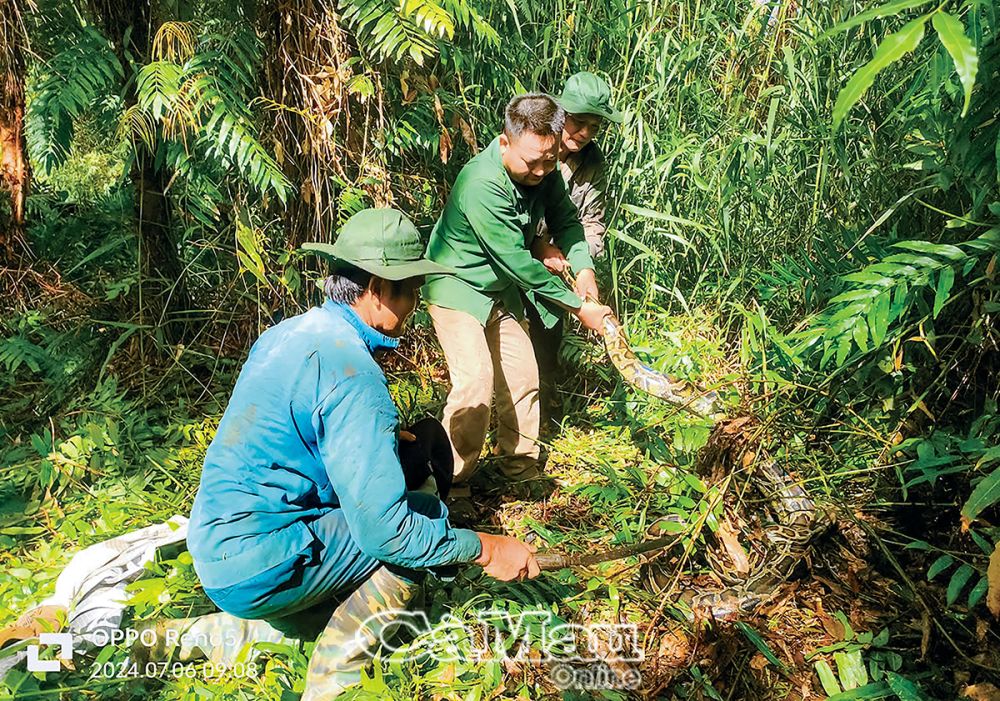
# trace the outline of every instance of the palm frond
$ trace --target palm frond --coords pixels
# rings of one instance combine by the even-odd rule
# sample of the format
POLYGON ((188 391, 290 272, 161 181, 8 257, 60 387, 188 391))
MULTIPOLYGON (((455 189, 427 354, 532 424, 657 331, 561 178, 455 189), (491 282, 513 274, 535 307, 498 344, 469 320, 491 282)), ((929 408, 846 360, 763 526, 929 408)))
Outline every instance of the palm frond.
POLYGON ((417 0, 405 0, 399 5, 382 0, 341 0, 340 7, 345 21, 357 34, 364 52, 374 56, 380 60, 400 60, 407 56, 420 65, 438 51, 433 38, 442 36, 441 32, 447 32, 449 25, 454 31, 454 23, 446 12, 434 3, 417 0), (405 12, 403 7, 410 7, 410 13, 405 12), (444 24, 444 17, 448 17, 448 24, 444 24), (416 23, 422 19, 422 26, 416 23), (430 27, 430 33, 424 27, 430 27))
POLYGON ((33 89, 30 93, 26 122, 26 138, 31 159, 46 175, 67 158, 73 134, 73 123, 98 97, 106 95, 124 78, 123 69, 105 38, 92 28, 86 26, 75 36, 69 37, 64 48, 52 57, 48 64, 40 64, 33 75, 33 89))
POLYGON ((896 252, 861 270, 842 277, 850 288, 833 298, 825 310, 817 316, 807 328, 793 337, 798 343, 795 354, 800 355, 822 350, 820 366, 826 366, 832 358, 837 367, 843 366, 856 350, 866 354, 894 339, 895 324, 908 317, 914 306, 920 307, 926 317, 932 320, 937 317, 952 295, 957 277, 968 275, 984 257, 1000 253, 1000 229, 994 228, 974 239, 955 245, 914 240, 895 243, 896 252), (932 299, 927 298, 927 290, 933 291, 932 299))

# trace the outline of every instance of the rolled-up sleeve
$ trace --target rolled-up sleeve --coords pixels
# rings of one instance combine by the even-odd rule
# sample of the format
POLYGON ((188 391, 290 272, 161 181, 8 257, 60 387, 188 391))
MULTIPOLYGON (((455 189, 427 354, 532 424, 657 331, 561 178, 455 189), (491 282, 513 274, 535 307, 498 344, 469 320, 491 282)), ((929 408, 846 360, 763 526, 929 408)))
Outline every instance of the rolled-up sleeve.
POLYGON ((374 373, 363 373, 343 380, 321 400, 313 413, 312 421, 322 462, 332 486, 340 501, 351 535, 365 554, 383 562, 409 568, 424 568, 472 561, 479 556, 482 548, 478 537, 472 530, 452 528, 446 518, 447 510, 442 506, 442 518, 431 518, 412 510, 408 503, 405 482, 397 451, 398 417, 382 377, 374 373))

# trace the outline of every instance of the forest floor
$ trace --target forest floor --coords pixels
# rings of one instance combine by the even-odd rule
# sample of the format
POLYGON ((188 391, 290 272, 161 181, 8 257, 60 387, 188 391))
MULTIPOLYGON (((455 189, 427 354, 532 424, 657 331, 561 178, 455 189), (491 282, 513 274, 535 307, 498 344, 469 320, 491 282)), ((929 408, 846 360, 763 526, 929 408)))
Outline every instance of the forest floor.
MULTIPOLYGON (((998 650, 982 648, 988 624, 969 609, 957 614, 943 611, 944 587, 908 572, 924 572, 929 552, 902 548, 921 527, 875 497, 879 480, 870 474, 846 482, 826 460, 800 459, 789 467, 829 517, 831 526, 818 536, 801 566, 757 608, 734 623, 690 619, 679 597, 685 589, 718 590, 725 586, 717 573, 733 563, 717 553, 720 530, 758 521, 744 483, 709 481, 698 461, 713 425, 623 387, 597 343, 571 333, 563 345, 562 420, 544 429, 547 489, 533 495, 500 479, 488 450, 474 484, 478 513, 464 525, 521 538, 544 550, 591 552, 644 539, 655 520, 670 515, 678 525, 678 546, 659 553, 545 574, 528 582, 498 583, 472 567, 428 587, 426 607, 431 627, 375 664, 373 676, 344 698, 549 698, 814 699, 846 690, 839 698, 945 698, 971 690, 969 698, 994 699, 998 650), (552 614, 546 625, 616 626, 635 633, 633 662, 573 664, 575 684, 586 686, 587 674, 605 674, 588 688, 564 689, 567 671, 540 655, 548 640, 539 613, 552 614), (460 620, 471 631, 484 610, 505 611, 515 623, 499 648, 477 658, 441 655, 442 631, 460 620), (650 576, 652 562, 670 583, 650 576)), ((26 501, 11 491, 0 514, 0 626, 10 623, 49 593, 71 555, 88 544, 189 511, 204 456, 228 392, 209 392, 193 403, 169 395, 167 384, 158 386, 155 403, 102 378, 95 390, 51 422, 50 430, 16 440, 0 470, 54 472, 41 496, 26 501)), ((295 699, 302 690, 310 646, 267 645, 252 674, 187 665, 184 672, 163 678, 107 676, 98 671, 128 658, 125 646, 108 646, 96 660, 65 673, 12 674, 13 698, 295 699)), ((632 341, 658 369, 721 391, 731 416, 747 413, 740 371, 708 311, 682 316, 653 315, 632 321, 632 341)), ((390 385, 404 424, 440 409, 446 390, 444 363, 423 318, 402 349, 388 360, 390 385)), ((158 617, 182 617, 211 612, 186 553, 156 564, 131 589, 130 624, 158 617)), ((737 529, 737 540, 749 550, 761 547, 760 531, 737 529)), ((466 652, 483 642, 460 636, 451 640, 466 652)), ((231 386, 237 364, 228 363, 221 386, 231 386)), ((615 658, 599 645, 597 658, 615 658)), ((120 362, 138 350, 125 346, 120 362)))

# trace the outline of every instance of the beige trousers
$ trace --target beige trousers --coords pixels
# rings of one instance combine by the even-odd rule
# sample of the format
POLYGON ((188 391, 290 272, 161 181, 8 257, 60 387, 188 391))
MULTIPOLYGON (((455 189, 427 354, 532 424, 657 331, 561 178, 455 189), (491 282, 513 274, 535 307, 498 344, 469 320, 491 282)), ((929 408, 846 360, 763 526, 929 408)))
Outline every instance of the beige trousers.
POLYGON ((485 328, 470 314, 429 304, 429 312, 446 359, 452 387, 447 399, 442 422, 450 437, 455 459, 455 483, 465 483, 475 469, 489 425, 492 399, 495 394, 498 424, 497 441, 499 453, 508 457, 501 469, 508 477, 516 479, 536 476, 538 471, 539 397, 538 369, 528 332, 528 321, 519 321, 499 306, 495 306, 485 328))

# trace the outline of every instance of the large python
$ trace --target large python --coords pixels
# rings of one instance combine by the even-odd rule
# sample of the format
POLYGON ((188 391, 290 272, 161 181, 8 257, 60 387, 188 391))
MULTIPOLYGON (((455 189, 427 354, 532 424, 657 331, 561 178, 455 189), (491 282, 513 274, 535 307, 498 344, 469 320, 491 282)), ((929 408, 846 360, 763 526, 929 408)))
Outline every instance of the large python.
MULTIPOLYGON (((688 383, 674 380, 641 361, 632 349, 617 317, 613 313, 605 316, 601 335, 608 355, 612 363, 625 381, 642 391, 699 416, 715 418, 722 415, 722 405, 718 393, 714 391, 700 391, 688 383)), ((564 268, 561 274, 563 279, 570 287, 575 289, 575 280, 569 268, 564 268)))
MULTIPOLYGON (((752 486, 760 493, 773 515, 773 521, 763 527, 765 547, 752 549, 742 574, 732 574, 741 571, 716 556, 713 570, 726 587, 708 592, 689 588, 681 594, 693 616, 705 616, 721 621, 729 621, 751 612, 789 578, 807 555, 815 536, 828 525, 827 517, 816 505, 806 491, 775 461, 759 453, 751 464, 752 486)), ((748 419, 724 420, 720 396, 714 391, 701 391, 687 383, 676 381, 641 361, 632 349, 616 316, 610 314, 604 318, 602 336, 609 358, 624 380, 637 389, 697 415, 715 419, 716 427, 709 441, 709 453, 714 452, 718 462, 733 462, 736 455, 747 455, 748 447, 745 440, 733 439, 743 435, 748 419)), ((536 558, 543 570, 589 565, 669 548, 678 542, 677 536, 662 536, 654 530, 663 524, 663 519, 653 526, 653 539, 603 552, 575 555, 540 553, 536 558)), ((654 563, 646 568, 647 582, 653 591, 664 592, 671 588, 671 578, 664 568, 654 563)), ((567 270, 563 275, 572 288, 574 281, 567 270)))
MULTIPOLYGON (((698 617, 727 622, 751 613, 791 577, 807 556, 815 537, 829 525, 827 515, 819 509, 803 487, 772 459, 758 454, 749 476, 752 488, 761 495, 771 519, 761 525, 762 541, 746 555, 745 572, 735 566, 725 547, 707 550, 709 564, 716 577, 724 583, 723 588, 710 590, 690 588, 680 590, 680 598, 686 603, 692 619, 698 617)), ((663 535, 667 521, 686 526, 680 517, 672 516, 658 520, 648 529, 652 539, 600 552, 569 555, 547 552, 535 556, 542 570, 550 570, 576 566, 586 566, 670 548, 679 543, 678 533, 663 535)), ((673 589, 673 574, 668 566, 654 559, 643 567, 646 587, 657 593, 666 593, 673 589)), ((744 423, 739 420, 720 423, 713 436, 724 435, 731 426, 744 423)))
MULTIPOLYGON (((750 613, 773 595, 779 586, 789 579, 806 559, 816 536, 829 526, 828 515, 818 507, 800 483, 796 482, 777 462, 765 455, 757 455, 747 475, 753 490, 760 494, 765 507, 761 512, 770 512, 768 521, 760 517, 759 532, 762 537, 756 544, 740 554, 746 554, 745 571, 735 566, 730 547, 742 550, 742 543, 706 550, 709 565, 715 575, 725 585, 722 589, 708 591, 692 589, 682 590, 681 597, 688 605, 692 617, 710 618, 719 621, 730 621, 750 613)), ((651 562, 645 569, 647 587, 662 594, 672 588, 674 577, 667 567, 657 562, 651 562)))
POLYGON ((602 336, 609 358, 616 369, 629 384, 646 393, 702 417, 715 417, 721 413, 721 401, 716 391, 701 392, 687 383, 676 381, 639 360, 628 342, 619 320, 611 313, 604 318, 602 336))

